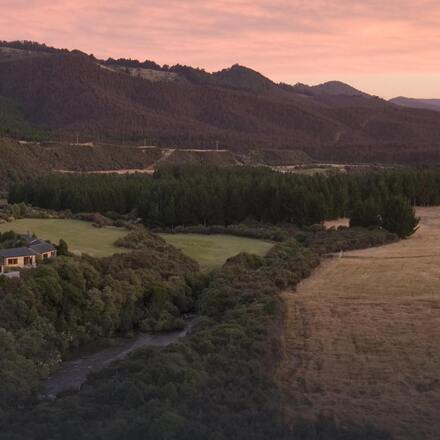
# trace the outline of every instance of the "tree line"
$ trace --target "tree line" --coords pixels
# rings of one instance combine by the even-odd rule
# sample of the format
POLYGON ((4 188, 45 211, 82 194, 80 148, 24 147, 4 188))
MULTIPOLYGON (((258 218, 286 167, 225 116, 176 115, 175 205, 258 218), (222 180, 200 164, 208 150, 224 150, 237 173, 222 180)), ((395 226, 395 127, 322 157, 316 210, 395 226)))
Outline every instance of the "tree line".
POLYGON ((251 219, 260 222, 276 224, 287 222, 301 226, 315 224, 327 219, 350 216, 358 211, 360 205, 373 204, 377 213, 394 197, 401 197, 413 206, 427 206, 440 204, 440 169, 427 169, 406 168, 355 174, 341 174, 329 176, 308 176, 293 174, 281 174, 265 168, 254 168, 236 167, 228 168, 179 166, 160 169, 153 176, 139 175, 50 175, 10 187, 10 201, 14 203, 24 202, 45 208, 78 212, 93 212, 126 214, 135 211, 147 226, 174 227, 180 225, 229 225, 251 219))

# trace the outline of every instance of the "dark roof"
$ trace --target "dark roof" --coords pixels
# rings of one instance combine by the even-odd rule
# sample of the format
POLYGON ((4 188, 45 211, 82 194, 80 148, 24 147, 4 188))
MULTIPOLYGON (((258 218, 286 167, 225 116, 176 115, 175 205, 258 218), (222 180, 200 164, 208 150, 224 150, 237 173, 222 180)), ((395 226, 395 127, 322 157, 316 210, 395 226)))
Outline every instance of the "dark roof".
POLYGON ((14 258, 19 257, 34 256, 38 254, 33 250, 29 248, 25 247, 19 247, 21 248, 4 249, 0 249, 0 258, 14 258))
POLYGON ((39 241, 39 242, 30 246, 29 246, 31 250, 35 251, 36 253, 41 254, 54 251, 56 250, 56 247, 50 243, 39 241))
POLYGON ((42 241, 32 234, 25 234, 21 235, 21 237, 26 243, 28 246, 42 243, 42 241))

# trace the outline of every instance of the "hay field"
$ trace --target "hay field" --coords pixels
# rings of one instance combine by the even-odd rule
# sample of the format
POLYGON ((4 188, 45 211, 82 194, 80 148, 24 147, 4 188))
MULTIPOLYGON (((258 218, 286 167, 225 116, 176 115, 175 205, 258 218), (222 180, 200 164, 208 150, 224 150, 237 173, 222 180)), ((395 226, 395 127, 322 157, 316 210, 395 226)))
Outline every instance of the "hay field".
POLYGON ((288 313, 285 335, 285 358, 279 370, 279 376, 283 389, 286 415, 291 419, 300 416, 313 419, 318 413, 333 414, 342 422, 370 423, 388 430, 398 439, 440 439, 440 208, 424 208, 417 210, 422 222, 419 231, 409 239, 384 247, 346 253, 342 259, 335 258, 327 261, 294 292, 286 294, 288 313))

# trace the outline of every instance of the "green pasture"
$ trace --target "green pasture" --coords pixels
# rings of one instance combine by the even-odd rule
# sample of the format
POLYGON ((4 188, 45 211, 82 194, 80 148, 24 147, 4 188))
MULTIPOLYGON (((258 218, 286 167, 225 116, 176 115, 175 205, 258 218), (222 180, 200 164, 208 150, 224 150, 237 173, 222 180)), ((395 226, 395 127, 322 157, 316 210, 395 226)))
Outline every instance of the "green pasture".
POLYGON ((160 234, 167 242, 179 249, 184 253, 198 262, 202 268, 213 268, 221 266, 228 258, 236 255, 241 252, 246 252, 262 256, 266 254, 273 245, 273 243, 256 239, 245 238, 226 235, 179 234, 160 234))
POLYGON ((127 230, 112 227, 98 228, 94 227, 91 223, 77 220, 63 219, 20 219, 12 222, 0 224, 0 232, 12 230, 18 233, 33 233, 40 238, 46 240, 56 243, 62 238, 68 243, 70 252, 80 254, 85 253, 97 257, 102 257, 111 255, 118 252, 122 252, 121 248, 114 246, 114 242, 119 238, 127 234, 127 230))

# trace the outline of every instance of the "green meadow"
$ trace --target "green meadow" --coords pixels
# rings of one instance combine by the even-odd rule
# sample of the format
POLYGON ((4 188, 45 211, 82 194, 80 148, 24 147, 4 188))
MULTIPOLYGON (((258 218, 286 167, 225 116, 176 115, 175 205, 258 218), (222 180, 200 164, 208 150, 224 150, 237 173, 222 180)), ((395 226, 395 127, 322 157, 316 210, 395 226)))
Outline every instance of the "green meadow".
POLYGON ((12 230, 18 233, 33 233, 42 239, 57 243, 62 238, 68 243, 70 251, 77 254, 85 253, 97 257, 102 257, 107 256, 124 251, 113 244, 117 239, 127 234, 127 230, 112 227, 98 228, 94 227, 91 223, 77 220, 63 219, 20 219, 9 223, 0 224, 0 232, 12 230))
POLYGON ((160 234, 167 242, 179 249, 184 253, 198 262, 202 269, 209 269, 221 266, 228 258, 236 255, 241 252, 246 252, 262 256, 266 254, 273 245, 273 243, 260 240, 224 235, 181 234, 160 234))
MULTIPOLYGON (((128 233, 127 230, 112 227, 96 228, 91 223, 83 221, 66 219, 20 219, 8 223, 0 224, 0 232, 12 230, 18 233, 33 233, 40 238, 56 243, 62 238, 68 243, 70 251, 77 254, 87 254, 97 257, 103 257, 124 251, 114 245, 115 241, 128 233)), ((222 266, 228 258, 242 252, 246 252, 263 256, 274 244, 267 241, 224 235, 180 234, 158 234, 168 242, 199 263, 202 269, 209 269, 222 266)))

